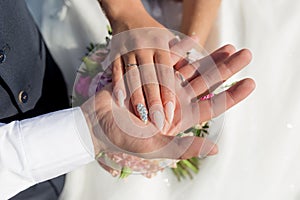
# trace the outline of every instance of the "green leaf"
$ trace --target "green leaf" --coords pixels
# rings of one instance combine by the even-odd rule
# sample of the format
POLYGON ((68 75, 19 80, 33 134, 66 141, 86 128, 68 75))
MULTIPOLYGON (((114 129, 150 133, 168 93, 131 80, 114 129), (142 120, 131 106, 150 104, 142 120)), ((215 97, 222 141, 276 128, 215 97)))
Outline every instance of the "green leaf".
POLYGON ((188 158, 189 162, 191 162, 196 168, 197 166, 198 171, 199 169, 200 163, 200 159, 196 157, 194 157, 189 159, 188 158))
POLYGON ((183 171, 184 170, 178 163, 177 166, 177 170, 180 175, 181 180, 182 178, 185 179, 186 177, 183 171))
POLYGON ((184 133, 180 132, 182 133, 179 133, 175 136, 180 137, 184 136, 184 133))
POLYGON ((96 44, 90 43, 88 47, 87 48, 89 54, 91 51, 93 51, 94 47, 95 49, 96 44))
POLYGON ((177 179, 180 183, 181 179, 180 176, 181 178, 181 176, 177 168, 172 168, 172 172, 174 173, 177 178, 177 179))
POLYGON ((108 34, 111 35, 112 35, 112 29, 110 25, 107 25, 108 34))
POLYGON ((187 165, 186 167, 182 161, 181 161, 177 163, 180 167, 181 168, 180 172, 183 174, 183 178, 186 178, 188 175, 190 179, 193 179, 193 177, 189 170, 188 171, 187 165))
POLYGON ((178 177, 180 181, 183 177, 184 180, 186 177, 184 171, 183 173, 184 170, 180 164, 179 165, 179 161, 176 165, 177 167, 175 169, 179 175, 178 177))
POLYGON ((193 130, 194 136, 200 137, 201 133, 201 129, 195 129, 193 130))
POLYGON ((96 62, 87 57, 85 57, 84 56, 83 61, 85 64, 85 70, 88 75, 92 77, 96 75, 101 69, 99 63, 96 62))
POLYGON ((188 129, 183 132, 186 133, 193 132, 194 128, 195 127, 192 127, 188 129))
POLYGON ((195 173, 197 174, 199 172, 198 167, 194 166, 189 160, 182 160, 182 164, 184 164, 185 165, 195 173))
POLYGON ((121 179, 127 178, 132 172, 132 171, 128 166, 127 168, 126 166, 122 168, 121 173, 119 177, 121 179))

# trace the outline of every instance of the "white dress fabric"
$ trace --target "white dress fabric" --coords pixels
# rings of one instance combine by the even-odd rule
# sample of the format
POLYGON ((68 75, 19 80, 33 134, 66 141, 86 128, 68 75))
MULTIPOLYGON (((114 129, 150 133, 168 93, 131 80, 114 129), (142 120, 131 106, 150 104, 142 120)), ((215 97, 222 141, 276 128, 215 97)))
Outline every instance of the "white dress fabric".
POLYGON ((48 47, 50 50, 55 60, 59 65, 66 80, 69 93, 71 95, 77 71, 82 62, 82 58, 87 52, 86 48, 91 43, 104 42, 107 35, 107 28, 108 22, 101 10, 99 5, 96 0, 47 0, 43 1, 39 0, 26 0, 29 8, 33 15, 36 22, 40 29, 48 47))
MULTIPOLYGON (((239 0, 223 0, 216 26, 212 33, 213 38, 208 41, 210 50, 227 43, 231 43, 238 48, 248 47, 253 52, 253 61, 249 66, 231 80, 238 80, 244 77, 251 77, 255 79, 257 87, 254 93, 246 100, 226 113, 224 126, 219 143, 219 154, 206 159, 201 167, 200 173, 192 180, 178 182, 171 172, 167 170, 150 180, 140 176, 131 176, 125 180, 114 178, 99 167, 97 163, 90 164, 69 174, 61 199, 66 200, 96 199, 115 200, 133 200, 137 199, 150 200, 204 199, 215 200, 263 200, 267 199, 278 200, 293 200, 300 199, 300 121, 299 117, 300 109, 300 94, 299 90, 300 82, 300 50, 300 28, 299 24, 300 18, 300 1, 292 0, 253 0, 249 1, 239 0)), ((54 23, 47 16, 41 22, 42 31, 56 59, 63 68, 73 66, 64 64, 72 59, 62 59, 68 56, 76 61, 79 51, 73 56, 72 48, 73 42, 76 48, 82 47, 94 39, 103 39, 104 35, 102 31, 106 29, 101 17, 99 8, 93 0, 88 1, 70 0, 69 10, 64 20, 58 20, 54 23), (61 50, 61 44, 54 40, 63 39, 65 47, 61 50), (70 27, 69 30, 54 29, 55 26, 70 27), (92 34, 97 37, 88 37, 92 34), (67 41, 71 38, 77 40, 67 41), (84 9, 89 6, 89 10, 84 9)), ((46 8, 51 11, 51 6, 46 8)), ((178 24, 178 19, 174 18, 178 24)))

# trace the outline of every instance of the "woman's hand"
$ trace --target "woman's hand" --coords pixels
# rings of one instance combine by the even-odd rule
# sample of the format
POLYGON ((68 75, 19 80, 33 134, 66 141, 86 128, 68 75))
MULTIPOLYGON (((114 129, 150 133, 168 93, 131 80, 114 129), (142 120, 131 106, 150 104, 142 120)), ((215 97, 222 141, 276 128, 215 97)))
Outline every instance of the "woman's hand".
POLYGON ((174 39, 174 35, 172 34, 147 13, 140 1, 134 0, 123 1, 109 0, 102 0, 102 8, 104 9, 111 24, 113 32, 112 45, 113 56, 112 65, 113 77, 112 81, 115 95, 118 100, 120 106, 123 106, 126 96, 125 81, 129 90, 131 103, 133 107, 134 112, 144 123, 148 123, 148 116, 158 129, 162 130, 166 123, 171 123, 173 119, 175 107, 174 84, 175 80, 174 73, 165 74, 169 72, 165 70, 160 66, 172 68, 174 63, 171 58, 169 42, 174 39), (159 85, 158 82, 166 84, 165 87, 159 85), (126 80, 123 79, 126 72, 126 80))

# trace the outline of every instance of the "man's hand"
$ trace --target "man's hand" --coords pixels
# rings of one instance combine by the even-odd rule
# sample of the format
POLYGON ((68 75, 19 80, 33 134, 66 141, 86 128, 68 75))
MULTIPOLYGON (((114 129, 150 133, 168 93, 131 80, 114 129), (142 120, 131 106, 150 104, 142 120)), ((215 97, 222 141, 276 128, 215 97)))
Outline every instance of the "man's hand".
MULTIPOLYGON (((249 95, 255 87, 255 82, 251 79, 246 79, 239 82, 226 91, 214 96, 212 99, 200 101, 198 97, 204 95, 213 90, 223 82, 246 66, 251 61, 251 54, 248 50, 244 50, 234 53, 235 49, 232 46, 228 45, 221 48, 210 55, 192 64, 188 64, 178 67, 176 74, 180 74, 179 78, 175 78, 175 85, 176 107, 174 120, 169 124, 164 126, 162 131, 151 123, 145 124, 134 115, 134 111, 128 99, 125 102, 125 106, 121 107, 116 103, 116 99, 114 95, 112 85, 109 85, 84 104, 81 107, 85 115, 90 126, 96 153, 103 152, 123 152, 145 158, 161 158, 184 159, 201 155, 214 154, 217 152, 216 145, 204 138, 192 137, 181 137, 173 136, 197 123, 201 123, 219 115, 238 103, 249 95), (211 67, 210 59, 216 63, 216 67, 211 67), (184 83, 180 77, 184 77, 184 83)), ((172 70, 169 67, 164 70, 172 70)))

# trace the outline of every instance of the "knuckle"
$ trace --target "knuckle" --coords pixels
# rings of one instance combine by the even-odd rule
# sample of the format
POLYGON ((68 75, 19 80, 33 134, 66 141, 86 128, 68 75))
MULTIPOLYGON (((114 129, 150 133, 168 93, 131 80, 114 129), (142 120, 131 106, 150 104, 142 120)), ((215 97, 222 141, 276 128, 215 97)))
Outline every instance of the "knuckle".
POLYGON ((169 89, 165 88, 166 89, 162 89, 162 95, 164 103, 166 103, 171 100, 175 98, 175 94, 169 89))
POLYGON ((142 92, 140 88, 138 89, 132 93, 131 98, 130 96, 133 105, 135 106, 140 103, 143 103, 144 101, 144 97, 142 92))
POLYGON ((125 53, 122 55, 122 56, 125 62, 129 63, 133 61, 134 59, 135 61, 135 52, 133 51, 129 51, 125 53))
POLYGON ((166 79, 174 79, 175 77, 173 68, 166 66, 162 65, 164 66, 159 66, 157 70, 158 76, 159 78, 163 80, 166 79))
POLYGON ((167 46, 168 44, 168 42, 166 38, 164 37, 154 37, 153 40, 152 40, 156 48, 157 47, 159 49, 168 50, 167 46))
POLYGON ((139 49, 135 51, 137 55, 138 58, 143 59, 150 57, 153 57, 153 50, 151 49, 139 49))
POLYGON ((149 106, 150 107, 154 105, 161 105, 161 102, 160 97, 150 97, 148 98, 147 96, 147 102, 149 106))
POLYGON ((234 74, 235 73, 231 70, 230 66, 226 65, 225 63, 221 63, 218 67, 217 70, 218 68, 217 72, 218 70, 218 74, 220 74, 220 78, 222 75, 223 79, 223 80, 228 78, 234 74))
POLYGON ((166 66, 164 67, 170 68, 172 67, 171 56, 169 52, 159 51, 155 54, 156 65, 157 64, 161 66, 166 66))
POLYGON ((147 42, 148 41, 144 40, 144 38, 136 36, 133 38, 132 37, 132 41, 131 39, 132 43, 133 49, 137 50, 138 49, 146 48, 148 45, 147 46, 147 42))

